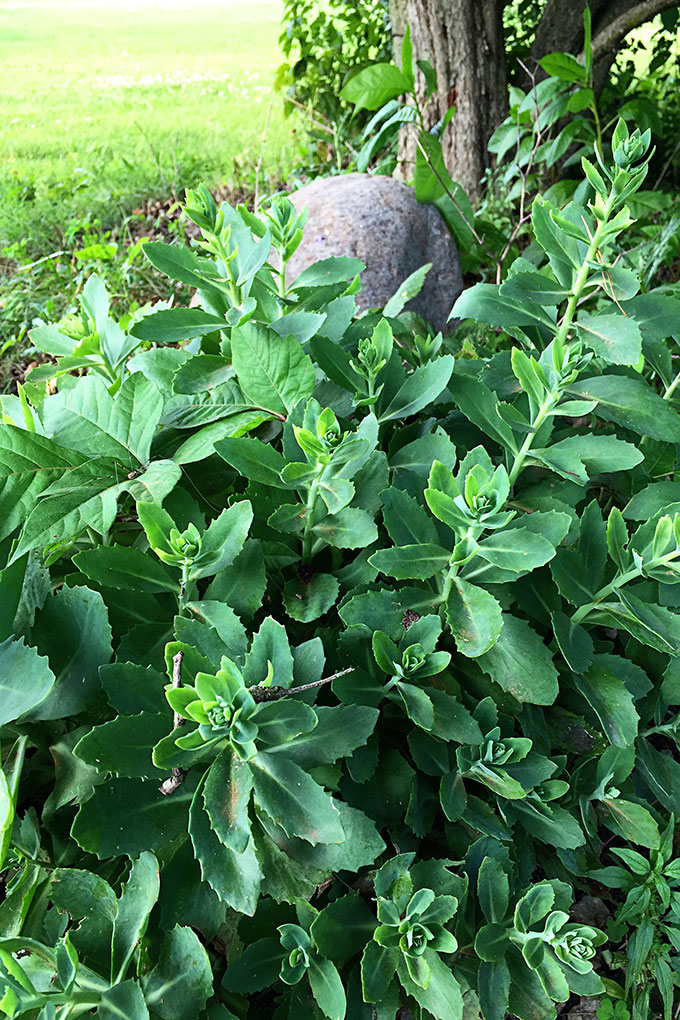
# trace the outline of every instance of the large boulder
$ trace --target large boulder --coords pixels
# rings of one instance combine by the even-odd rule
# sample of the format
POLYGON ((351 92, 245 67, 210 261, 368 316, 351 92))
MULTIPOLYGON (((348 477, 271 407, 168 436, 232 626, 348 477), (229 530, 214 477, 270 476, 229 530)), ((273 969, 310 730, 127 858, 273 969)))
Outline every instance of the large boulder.
POLYGON ((418 204, 413 189, 390 177, 350 172, 350 174, 315 180, 290 196, 298 211, 308 206, 309 213, 302 243, 289 263, 287 278, 290 282, 309 265, 332 256, 351 256, 360 258, 367 267, 362 276, 363 289, 357 300, 361 309, 383 306, 406 278, 425 263, 432 263, 422 290, 405 308, 424 315, 437 329, 446 332, 448 316, 455 301, 464 288, 456 246, 435 206, 418 204))

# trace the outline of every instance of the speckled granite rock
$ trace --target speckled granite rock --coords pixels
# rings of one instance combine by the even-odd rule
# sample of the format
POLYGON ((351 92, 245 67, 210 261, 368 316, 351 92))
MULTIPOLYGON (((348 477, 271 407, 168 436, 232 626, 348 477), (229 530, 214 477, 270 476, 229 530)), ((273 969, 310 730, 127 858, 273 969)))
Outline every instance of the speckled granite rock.
POLYGON ((390 177, 352 173, 346 175, 316 180, 290 196, 298 211, 308 206, 309 214, 302 243, 290 262, 287 277, 291 281, 310 264, 326 258, 341 255, 359 257, 368 267, 362 275, 363 289, 358 298, 359 308, 383 306, 405 279, 423 264, 432 263, 421 293, 405 307, 423 315, 439 330, 446 332, 448 315, 463 286, 456 246, 436 208, 416 202, 413 189, 390 177))

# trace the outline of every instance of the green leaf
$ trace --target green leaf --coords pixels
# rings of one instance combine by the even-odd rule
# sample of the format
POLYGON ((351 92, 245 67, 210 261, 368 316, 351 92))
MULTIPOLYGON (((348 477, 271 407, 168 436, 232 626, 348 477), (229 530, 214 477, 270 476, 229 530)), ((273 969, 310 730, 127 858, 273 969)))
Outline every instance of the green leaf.
POLYGON ((425 949, 423 956, 430 968, 431 975, 426 989, 422 988, 412 980, 403 956, 401 956, 397 965, 399 980, 406 992, 414 997, 420 1005, 438 1020, 463 1020, 463 1001, 460 985, 449 968, 435 951, 425 949))
POLYGON ((469 318, 495 326, 506 328, 510 326, 531 326, 542 325, 554 329, 554 322, 540 304, 526 298, 509 295, 496 284, 478 283, 464 290, 454 305, 450 317, 465 319, 469 318))
POLYGON ((140 986, 135 980, 131 979, 115 985, 103 992, 96 1015, 99 1020, 149 1020, 149 1012, 140 986))
POLYGON ((329 1020, 344 1020, 347 1006, 345 993, 339 973, 332 962, 318 955, 311 955, 310 958, 308 974, 310 986, 315 1000, 322 1011, 329 1020))
POLYGON ((82 711, 95 697, 99 689, 99 667, 112 659, 112 633, 104 600, 99 593, 84 587, 64 587, 47 599, 43 608, 37 615, 32 634, 39 651, 48 654, 55 679, 53 690, 31 713, 31 720, 59 719, 82 711))
POLYGON ((313 941, 322 956, 333 961, 337 966, 342 967, 353 957, 359 955, 373 934, 376 926, 375 916, 366 903, 358 894, 349 894, 341 897, 329 903, 317 916, 313 922, 310 930, 313 941))
POLYGON ((251 830, 248 808, 251 797, 253 781, 250 766, 245 763, 228 748, 220 753, 207 772, 203 793, 205 808, 212 828, 225 846, 237 853, 244 853, 250 838, 251 830))
POLYGON ((156 344, 179 343, 201 337, 227 327, 225 319, 207 312, 201 308, 173 308, 162 310, 146 316, 134 325, 131 330, 132 335, 143 341, 156 344))
POLYGON ((592 663, 594 647, 592 639, 587 630, 572 621, 565 613, 555 612, 551 616, 555 638, 568 666, 574 673, 581 674, 585 673, 592 663))
POLYGON ((167 568, 156 558, 134 547, 117 544, 82 551, 72 559, 78 569, 91 580, 106 587, 150 593, 165 592, 177 593, 179 589, 179 577, 173 576, 167 568))
POLYGON ((440 546, 423 543, 415 545, 410 545, 379 550, 369 558, 369 563, 383 573, 401 580, 412 578, 426 579, 447 570, 452 553, 440 546))
POLYGON ((634 705, 633 695, 628 691, 624 678, 616 673, 612 667, 616 661, 612 656, 596 655, 588 670, 581 676, 574 676, 574 683, 586 699, 598 717, 606 735, 613 745, 623 747, 633 744, 638 734, 639 717, 634 705))
POLYGON ((424 284, 426 276, 429 271, 432 267, 432 263, 427 263, 416 270, 407 277, 384 306, 383 313, 387 317, 395 317, 399 315, 406 304, 420 293, 424 284))
POLYGON ((527 573, 548 562, 555 555, 556 549, 545 537, 520 526, 514 529, 500 529, 478 544, 476 554, 491 564, 504 570, 509 570, 519 575, 527 573))
POLYGON ((489 436, 503 448, 516 453, 517 448, 512 430, 500 416, 498 409, 500 405, 496 394, 479 380, 471 377, 465 377, 455 372, 449 382, 448 388, 452 395, 456 405, 463 414, 485 434, 489 436))
POLYGON ((270 444, 254 438, 227 438, 215 444, 215 452, 234 468, 237 472, 250 480, 277 488, 284 489, 289 488, 281 479, 280 475, 286 462, 283 456, 270 444))
POLYGON ((314 534, 325 541, 329 545, 335 548, 346 549, 357 549, 364 548, 374 543, 378 537, 378 531, 372 516, 364 510, 349 507, 345 507, 336 514, 329 515, 313 527, 314 534))
POLYGON ((546 466, 551 467, 568 480, 573 480, 586 485, 590 475, 631 469, 642 461, 643 453, 631 443, 624 442, 613 436, 589 435, 572 436, 553 444, 545 450, 532 450, 532 455, 546 466))
POLYGON ((213 992, 213 976, 209 958, 195 933, 189 927, 175 926, 164 939, 158 963, 143 979, 144 996, 153 1013, 164 1020, 185 1020, 199 1015, 213 992))
POLYGON ((404 546, 423 543, 433 545, 437 543, 437 534, 435 525, 425 509, 411 496, 402 490, 393 486, 382 493, 382 512, 384 524, 391 539, 398 546, 404 546))
POLYGON ((251 763, 255 796, 261 807, 288 835, 300 838, 313 845, 320 843, 343 843, 345 836, 337 809, 329 796, 299 765, 282 755, 261 751, 251 763))
POLYGON ((569 53, 563 52, 553 52, 546 55, 539 60, 539 64, 548 75, 559 78, 564 81, 582 84, 587 84, 585 67, 573 56, 569 53))
POLYGON ((147 242, 142 249, 146 257, 153 266, 165 275, 193 287, 200 288, 204 286, 205 277, 210 270, 214 268, 208 258, 201 258, 188 248, 160 242, 147 242))
POLYGON ((118 909, 114 919, 111 949, 111 977, 114 982, 123 979, 135 949, 147 928, 149 916, 158 898, 160 889, 159 868, 158 862, 153 853, 145 851, 132 863, 129 874, 118 901, 118 909))
POLYGON ((398 961, 401 955, 399 950, 381 946, 372 940, 366 944, 361 963, 361 975, 364 1001, 371 1003, 379 1003, 385 998, 396 971, 398 961))
POLYGON ((602 801, 603 813, 605 824, 615 832, 621 834, 628 840, 651 849, 658 849, 660 841, 660 833, 656 822, 650 812, 642 805, 619 798, 610 798, 604 797, 602 801))
POLYGON ((512 694, 518 702, 541 705, 552 705, 558 694, 558 675, 549 650, 528 622, 508 614, 504 614, 502 630, 497 641, 478 661, 483 671, 506 692, 512 694))
POLYGON ((500 603, 486 590, 456 577, 446 604, 446 618, 459 651, 469 657, 477 657, 487 652, 499 638, 503 627, 503 621, 500 603))
POLYGON ((159 776, 159 772, 152 763, 151 748, 172 729, 171 717, 166 713, 144 712, 130 716, 119 716, 94 728, 80 740, 74 749, 75 756, 96 767, 101 772, 109 771, 117 775, 132 778, 151 778, 159 776))
POLYGON ((263 938, 247 946, 241 956, 229 965, 221 983, 226 990, 247 994, 260 991, 274 984, 278 978, 282 961, 287 954, 282 947, 278 938, 263 938))
POLYGON ((107 534, 116 516, 118 498, 126 490, 138 501, 160 502, 174 487, 181 476, 181 467, 168 460, 152 462, 145 471, 133 479, 121 479, 121 465, 110 458, 94 458, 71 470, 49 488, 28 518, 12 561, 29 551, 72 540, 89 527, 103 536, 107 534))
POLYGON ((23 523, 35 505, 40 494, 71 469, 83 463, 85 459, 81 454, 60 446, 48 438, 8 424, 0 426, 0 540, 4 539, 23 523))
POLYGON ((601 357, 609 363, 624 365, 634 365, 639 361, 642 351, 642 335, 639 327, 635 321, 621 314, 606 314, 588 315, 582 314, 576 323, 577 330, 581 338, 601 357))
POLYGON ((311 396, 315 377, 313 363, 293 337, 281 338, 273 331, 264 326, 253 323, 248 323, 232 331, 231 342, 232 360, 239 383, 245 395, 257 406, 285 417, 295 405, 311 396))
POLYGON ((569 388, 569 394, 578 398, 597 401, 597 415, 604 420, 612 421, 641 435, 667 442, 680 443, 680 416, 643 379, 619 375, 605 375, 573 383, 569 388))
POLYGON ((286 583, 284 587, 283 600, 286 611, 293 619, 303 623, 311 622, 323 615, 334 605, 337 600, 339 592, 339 582, 335 576, 328 574, 315 574, 308 580, 299 577, 286 583))
POLYGON ((375 110, 404 93, 410 92, 411 84, 407 75, 402 72, 396 65, 382 62, 372 64, 364 68, 354 75, 341 90, 340 97, 347 102, 354 104, 358 110, 364 109, 375 110))
POLYGON ((247 656, 243 672, 244 678, 247 685, 263 683, 267 675, 270 662, 274 671, 273 685, 288 688, 293 684, 294 672, 294 661, 286 631, 282 624, 268 616, 263 621, 253 639, 250 651, 247 656))
POLYGON ((503 960, 491 962, 481 962, 478 974, 478 990, 480 1006, 485 1020, 504 1020, 507 1013, 511 980, 508 968, 503 960))
POLYGON ((446 355, 427 363, 412 372, 379 416, 380 423, 412 415, 422 410, 429 404, 445 389, 453 370, 454 361, 452 355, 446 355))
POLYGON ((350 755, 359 747, 364 746, 375 727, 379 717, 379 711, 372 707, 357 705, 338 705, 333 707, 323 706, 314 708, 319 722, 312 731, 300 735, 292 742, 270 750, 269 754, 282 754, 305 770, 309 770, 320 764, 331 763, 350 755))
POLYGON ((43 405, 43 420, 45 428, 55 441, 69 448, 91 456, 94 451, 101 457, 112 457, 127 466, 128 470, 137 468, 148 461, 151 443, 163 409, 163 398, 156 386, 139 372, 127 377, 115 398, 110 395, 105 384, 98 375, 90 375, 80 380, 78 386, 64 390, 48 398, 43 405))
POLYGON ((327 258, 314 263, 304 269, 289 287, 289 290, 298 291, 307 288, 325 287, 331 285, 350 281, 366 269, 366 265, 359 259, 343 256, 327 258))
MULTIPOLYGON (((236 853, 225 845, 211 827, 204 805, 200 784, 191 805, 189 815, 189 833, 196 857, 200 866, 202 876, 221 900, 229 904, 234 910, 252 916, 256 911, 263 875, 256 855, 252 837, 243 853, 236 853)), ((173 793, 172 800, 178 795, 173 793)))
POLYGON ((51 669, 47 658, 40 655, 37 649, 24 644, 24 640, 9 637, 0 644, 0 726, 18 719, 26 713, 40 705, 48 696, 54 687, 56 679, 51 669))
POLYGON ((117 662, 99 667, 99 674, 102 686, 112 707, 118 712, 124 715, 133 715, 143 711, 161 713, 167 710, 167 703, 164 692, 164 686, 167 681, 160 673, 151 667, 145 667, 129 662, 117 662))
POLYGON ((71 835, 81 847, 101 859, 123 855, 135 856, 147 850, 154 850, 186 830, 186 809, 193 795, 193 783, 188 780, 170 797, 165 797, 158 791, 158 782, 119 778, 97 787, 92 798, 81 805, 71 827, 71 835))
POLYGON ((230 565, 243 548, 253 519, 253 511, 250 502, 244 500, 235 503, 220 514, 209 526, 202 536, 202 543, 199 555, 192 563, 189 572, 189 580, 195 581, 212 574, 215 574, 230 565))

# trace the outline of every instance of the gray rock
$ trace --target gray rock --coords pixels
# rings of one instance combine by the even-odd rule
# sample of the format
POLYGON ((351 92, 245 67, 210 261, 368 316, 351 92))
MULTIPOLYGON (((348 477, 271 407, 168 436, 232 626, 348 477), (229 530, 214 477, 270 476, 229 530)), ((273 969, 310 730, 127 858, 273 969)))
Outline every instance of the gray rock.
POLYGON ((408 276, 425 263, 433 263, 420 294, 405 307, 424 316, 439 330, 445 332, 452 327, 446 322, 452 306, 464 287, 456 246, 437 208, 417 203, 413 189, 390 177, 353 173, 313 181, 290 196, 298 211, 308 206, 309 213, 302 243, 289 264, 287 278, 290 282, 307 267, 317 261, 333 256, 352 256, 360 259, 368 266, 362 276, 363 289, 357 300, 361 309, 383 306, 408 276))

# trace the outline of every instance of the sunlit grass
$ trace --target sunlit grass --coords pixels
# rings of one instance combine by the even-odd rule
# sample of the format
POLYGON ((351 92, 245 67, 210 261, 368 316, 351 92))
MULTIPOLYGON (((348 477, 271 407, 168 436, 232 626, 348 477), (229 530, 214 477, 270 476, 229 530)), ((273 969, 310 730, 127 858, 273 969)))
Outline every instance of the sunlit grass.
POLYGON ((43 244, 50 232, 63 233, 72 217, 96 215, 111 221, 144 197, 172 193, 202 178, 214 184, 250 176, 261 159, 263 177, 276 177, 290 162, 290 132, 281 115, 280 100, 270 88, 280 57, 277 44, 281 6, 279 0, 255 0, 251 2, 191 0, 157 3, 150 0, 29 0, 0 7, 0 66, 4 69, 0 86, 0 242, 14 242, 28 237, 43 244))

